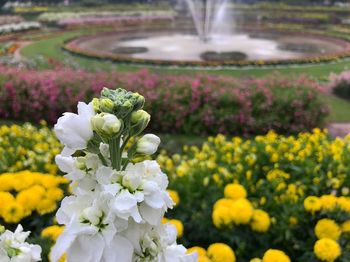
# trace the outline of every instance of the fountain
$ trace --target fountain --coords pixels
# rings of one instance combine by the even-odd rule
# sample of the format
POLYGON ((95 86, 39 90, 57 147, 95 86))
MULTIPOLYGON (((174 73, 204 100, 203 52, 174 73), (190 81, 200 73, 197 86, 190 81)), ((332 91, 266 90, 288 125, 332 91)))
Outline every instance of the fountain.
POLYGON ((198 35, 201 40, 205 42, 209 41, 214 35, 222 34, 222 29, 230 27, 230 25, 226 26, 232 20, 228 19, 227 8, 228 0, 185 0, 188 7, 192 16, 193 21, 198 35))
MULTIPOLYGON (((288 33, 286 34, 265 30, 260 31, 238 27, 233 32, 233 12, 230 0, 179 0, 188 9, 192 19, 178 19, 167 25, 153 28, 135 28, 128 31, 112 32, 86 37, 79 38, 68 43, 68 50, 79 48, 77 53, 96 54, 101 57, 108 57, 116 61, 141 62, 150 61, 151 63, 177 65, 225 65, 258 64, 270 61, 273 65, 278 61, 302 60, 309 57, 345 52, 348 48, 348 44, 338 39, 334 41, 323 36, 305 35, 288 33)), ((180 16, 185 12, 179 12, 180 16)))

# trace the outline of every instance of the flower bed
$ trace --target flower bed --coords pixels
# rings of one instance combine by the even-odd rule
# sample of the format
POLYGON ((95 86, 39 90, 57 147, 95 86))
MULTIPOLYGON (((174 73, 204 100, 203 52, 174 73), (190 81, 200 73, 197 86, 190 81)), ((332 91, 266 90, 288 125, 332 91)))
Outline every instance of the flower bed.
POLYGON ((52 174, 56 174, 57 170, 57 166, 54 163, 54 156, 59 153, 61 149, 61 146, 52 132, 48 127, 43 126, 39 128, 27 123, 21 126, 19 125, 10 125, 12 126, 2 125, 0 128, 0 156, 1 154, 0 163, 0 174, 6 172, 17 172, 23 170, 29 170, 43 172, 52 174))
POLYGON ((61 188, 69 182, 63 177, 35 172, 26 171, 15 173, 4 173, 0 174, 0 198, 1 202, 0 211, 0 223, 8 228, 12 228, 16 223, 22 223, 26 228, 38 233, 40 233, 43 226, 48 226, 52 221, 53 215, 57 208, 57 204, 61 201, 65 194, 65 191, 61 188))
POLYGON ((0 34, 6 34, 10 33, 17 32, 25 31, 33 29, 38 29, 41 27, 40 23, 36 22, 20 22, 22 23, 17 23, 1 25, 0 28, 0 34))
POLYGON ((92 17, 121 17, 125 16, 130 17, 159 17, 157 16, 163 17, 167 17, 172 18, 174 15, 174 13, 170 11, 154 10, 156 11, 100 11, 78 12, 50 12, 44 13, 38 16, 38 21, 48 23, 57 22, 61 21, 65 19, 72 19, 92 17))
POLYGON ((10 24, 23 22, 25 20, 20 16, 4 15, 2 16, 0 16, 0 25, 10 24))
POLYGON ((69 28, 85 27, 96 26, 113 26, 117 25, 120 26, 124 26, 147 23, 168 22, 172 21, 172 18, 167 16, 154 16, 140 17, 128 16, 116 17, 112 16, 110 17, 84 17, 67 19, 63 19, 58 22, 57 25, 62 27, 69 28))
POLYGON ((1 67, 2 76, 1 80, 0 99, 1 106, 0 117, 4 118, 38 122, 41 118, 53 124, 64 111, 74 111, 77 101, 82 100, 86 101, 99 92, 104 85, 111 88, 122 87, 128 90, 141 92, 149 102, 147 108, 154 116, 151 121, 150 129, 159 132, 171 133, 206 134, 224 133, 248 135, 266 132, 271 129, 285 133, 294 133, 321 125, 327 114, 327 107, 319 100, 316 82, 303 77, 296 79, 290 79, 276 75, 269 78, 256 80, 208 76, 162 76, 143 71, 136 73, 92 73, 60 69, 37 72, 28 70, 22 70, 6 67, 1 67))
MULTIPOLYGON (((312 133, 301 133, 297 136, 281 136, 271 132, 264 136, 258 136, 253 139, 247 140, 237 137, 230 139, 221 135, 210 138, 201 148, 193 147, 185 147, 182 155, 177 154, 172 156, 160 155, 158 161, 169 176, 171 189, 176 190, 179 196, 179 203, 173 211, 169 212, 168 218, 180 219, 184 226, 182 242, 187 246, 209 247, 208 251, 198 248, 203 257, 210 256, 210 244, 218 242, 225 243, 232 248, 238 261, 247 261, 264 257, 263 261, 274 261, 272 257, 285 257, 281 261, 347 261, 350 255, 349 243, 350 235, 350 227, 349 168, 350 154, 348 149, 350 145, 350 137, 332 140, 325 133, 316 128, 312 133), (269 249, 277 249, 286 253, 276 252, 269 249), (328 251, 324 246, 329 246, 328 251)), ((236 261, 231 259, 226 261, 236 261)))

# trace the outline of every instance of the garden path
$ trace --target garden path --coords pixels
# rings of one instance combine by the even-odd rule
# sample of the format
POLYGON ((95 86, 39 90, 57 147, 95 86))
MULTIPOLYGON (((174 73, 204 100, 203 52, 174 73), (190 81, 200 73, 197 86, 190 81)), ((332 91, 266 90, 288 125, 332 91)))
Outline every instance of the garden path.
POLYGON ((350 134, 350 123, 331 123, 327 125, 327 130, 328 128, 329 134, 333 137, 344 137, 348 134, 350 134))

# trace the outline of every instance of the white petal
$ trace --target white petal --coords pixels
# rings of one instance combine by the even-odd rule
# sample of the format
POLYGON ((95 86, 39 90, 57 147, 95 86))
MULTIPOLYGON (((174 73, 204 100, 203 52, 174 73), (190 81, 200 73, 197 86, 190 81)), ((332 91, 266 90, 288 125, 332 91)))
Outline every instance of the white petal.
POLYGON ((133 253, 133 247, 131 243, 125 238, 121 236, 116 235, 110 244, 110 246, 107 246, 105 250, 104 251, 103 257, 105 262, 130 262, 132 261, 133 253))
POLYGON ((67 261, 72 262, 97 262, 101 260, 104 250, 105 245, 103 238, 100 233, 93 235, 80 235, 69 249, 67 253, 67 261))
POLYGON ((60 155, 58 155, 55 157, 55 161, 57 165, 62 172, 69 173, 74 171, 75 167, 75 162, 73 157, 69 156, 68 157, 60 155))
POLYGON ((162 209, 155 209, 151 207, 144 203, 142 203, 139 208, 142 218, 148 223, 152 225, 158 225, 164 215, 165 211, 162 209))

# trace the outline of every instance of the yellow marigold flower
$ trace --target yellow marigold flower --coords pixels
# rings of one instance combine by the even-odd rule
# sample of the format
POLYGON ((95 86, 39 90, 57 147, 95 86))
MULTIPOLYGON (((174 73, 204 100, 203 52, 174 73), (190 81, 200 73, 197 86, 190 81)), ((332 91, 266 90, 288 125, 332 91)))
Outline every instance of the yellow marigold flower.
POLYGON ((198 262, 212 262, 212 260, 206 256, 199 256, 198 258, 198 262))
POLYGON ((254 258, 249 261, 250 262, 261 262, 263 261, 259 258, 254 258))
POLYGON ((226 185, 224 190, 224 194, 226 198, 234 199, 246 198, 247 196, 247 192, 245 188, 242 185, 238 184, 230 184, 226 185))
POLYGON ((314 252, 317 258, 318 258, 323 261, 330 262, 332 262, 336 260, 341 254, 341 249, 338 243, 332 239, 326 238, 322 238, 315 243, 314 248, 314 252))
POLYGON ((214 205, 213 209, 215 209, 220 206, 225 206, 223 207, 231 208, 231 207, 234 202, 232 199, 229 199, 223 198, 218 200, 217 200, 214 205))
POLYGON ((64 229, 64 227, 55 225, 51 226, 50 226, 44 229, 43 230, 41 233, 41 237, 48 238, 54 241, 56 241, 59 236, 60 236, 64 229))
POLYGON ((22 205, 16 202, 16 201, 12 201, 10 202, 5 204, 5 205, 2 210, 2 214, 3 218, 6 223, 17 223, 21 221, 25 216, 25 211, 22 205))
POLYGON ((228 226, 232 224, 231 212, 229 208, 225 206, 216 206, 218 207, 214 208, 212 215, 213 225, 214 223, 215 227, 220 228, 223 226, 228 226))
POLYGON ((327 219, 322 219, 318 221, 315 227, 315 233, 318 239, 327 238, 333 239, 334 240, 338 240, 341 234, 341 229, 334 220, 329 219, 325 218, 327 219))
POLYGON ((183 236, 184 227, 182 222, 179 220, 175 219, 171 219, 170 221, 169 219, 169 223, 170 223, 175 226, 175 227, 177 231, 177 237, 180 238, 183 236))
POLYGON ((239 199, 233 203, 231 207, 231 217, 235 224, 239 225, 240 224, 248 224, 250 221, 253 215, 253 211, 254 211, 253 207, 249 200, 245 199, 239 199))
POLYGON ((327 210, 332 210, 336 208, 337 204, 337 197, 336 197, 333 195, 324 195, 320 198, 322 205, 322 209, 327 210))
POLYGON ((318 197, 314 196, 308 196, 304 201, 304 207, 306 211, 313 213, 321 210, 322 206, 322 202, 321 201, 318 197))
POLYGON ((0 192, 0 214, 1 214, 3 209, 7 204, 15 201, 15 200, 12 194, 8 192, 0 192))
POLYGON ((180 198, 177 192, 178 191, 172 190, 167 190, 167 191, 169 194, 171 198, 174 202, 176 206, 180 203, 180 198))
POLYGON ((53 201, 50 199, 44 199, 40 201, 36 208, 36 211, 41 215, 47 214, 52 212, 56 210, 57 209, 57 205, 55 201, 53 201))
POLYGON ((262 262, 291 262, 290 258, 282 251, 275 249, 270 249, 266 251, 263 257, 262 262))
POLYGON ((235 254, 233 250, 227 245, 222 243, 214 243, 208 247, 207 254, 207 255, 212 262, 235 262, 236 260, 235 254))
POLYGON ((257 232, 265 232, 269 230, 270 226, 271 223, 270 218, 268 213, 262 210, 256 209, 253 214, 251 222, 251 225, 250 223, 252 230, 253 230, 257 232))
POLYGON ((350 233, 350 220, 345 221, 343 224, 342 222, 341 228, 343 233, 350 233))
POLYGON ((48 198, 52 200, 53 201, 57 201, 61 200, 64 196, 64 193, 62 189, 55 187, 48 189, 46 194, 48 198))
POLYGON ((35 190, 33 190, 27 189, 22 191, 17 194, 16 199, 17 203, 21 204, 26 210, 30 211, 30 212, 34 210, 41 200, 42 196, 43 195, 37 194, 35 190))
POLYGON ((337 203, 340 208, 341 209, 346 212, 350 213, 350 199, 349 197, 345 197, 343 196, 337 199, 337 203))
POLYGON ((198 256, 206 256, 206 252, 207 253, 205 249, 201 247, 197 246, 193 246, 195 247, 188 248, 187 251, 188 254, 195 252, 199 253, 198 254, 198 256))

